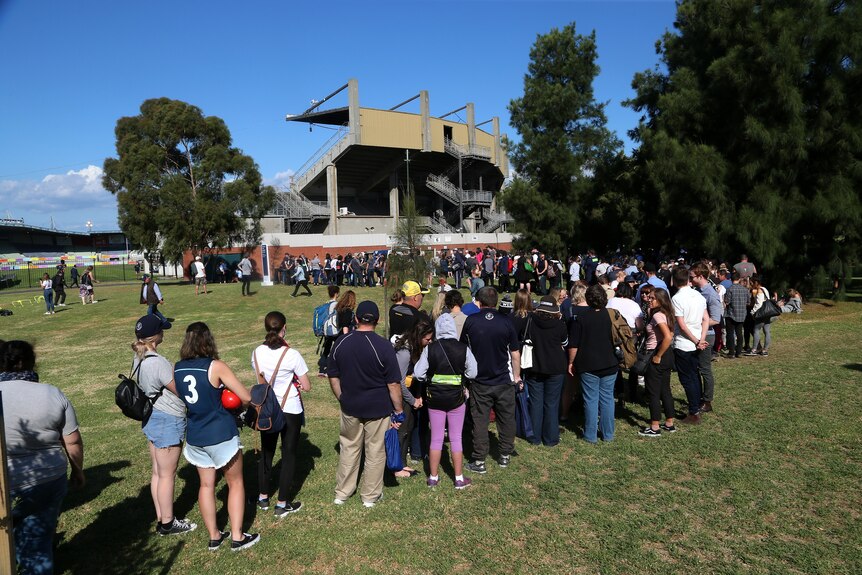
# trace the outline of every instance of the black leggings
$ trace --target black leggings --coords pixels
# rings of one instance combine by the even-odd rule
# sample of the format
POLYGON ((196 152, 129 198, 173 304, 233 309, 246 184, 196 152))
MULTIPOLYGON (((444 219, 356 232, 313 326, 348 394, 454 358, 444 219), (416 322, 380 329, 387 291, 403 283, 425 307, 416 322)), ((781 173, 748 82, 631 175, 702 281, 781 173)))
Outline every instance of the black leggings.
POLYGON ((650 419, 654 421, 661 421, 662 407, 666 418, 673 418, 675 414, 674 403, 670 385, 671 375, 674 363, 673 350, 669 348, 663 355, 659 364, 655 364, 650 360, 645 373, 645 387, 649 397, 650 419))
POLYGON ((279 501, 291 502, 291 498, 294 494, 291 490, 296 464, 296 454, 299 440, 302 415, 284 413, 286 424, 280 433, 261 433, 261 440, 262 448, 258 466, 258 477, 259 493, 270 494, 270 485, 273 460, 278 439, 281 438, 281 465, 278 496, 279 501))
POLYGON ((59 304, 65 304, 66 298, 66 294, 64 290, 57 290, 55 287, 54 294, 54 304, 55 306, 59 304))
POLYGON ((244 274, 241 279, 241 291, 242 295, 250 295, 250 287, 251 277, 244 274))

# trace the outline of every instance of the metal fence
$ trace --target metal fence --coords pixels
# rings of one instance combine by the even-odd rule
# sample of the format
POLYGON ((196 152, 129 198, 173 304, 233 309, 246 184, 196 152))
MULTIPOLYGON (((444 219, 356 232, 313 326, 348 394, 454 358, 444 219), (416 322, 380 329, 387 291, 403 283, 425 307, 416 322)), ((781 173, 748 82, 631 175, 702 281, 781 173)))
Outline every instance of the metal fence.
MULTIPOLYGON (((142 268, 138 266, 139 259, 130 259, 126 257, 104 257, 100 258, 66 258, 65 284, 72 284, 71 268, 75 266, 81 276, 89 266, 94 266, 93 275, 96 280, 112 282, 139 281, 142 273, 142 268)), ((0 262, 0 289, 17 288, 37 288, 44 273, 54 276, 60 263, 60 258, 53 259, 47 258, 33 258, 26 261, 23 260, 0 262)))

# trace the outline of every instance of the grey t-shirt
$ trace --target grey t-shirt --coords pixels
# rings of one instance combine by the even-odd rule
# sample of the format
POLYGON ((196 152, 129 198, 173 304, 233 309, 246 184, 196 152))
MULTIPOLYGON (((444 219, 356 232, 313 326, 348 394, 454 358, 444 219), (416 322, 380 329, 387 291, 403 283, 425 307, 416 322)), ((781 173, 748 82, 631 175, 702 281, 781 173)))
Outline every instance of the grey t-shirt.
MULTIPOLYGON (((137 379, 139 386, 147 396, 151 397, 155 395, 173 380, 174 374, 173 365, 165 358, 154 352, 148 352, 141 366, 137 379)), ((184 418, 186 414, 184 402, 169 390, 164 388, 164 391, 154 404, 154 408, 168 414, 184 418)), ((139 365, 136 355, 133 360, 133 371, 139 365)))
POLYGON ((55 480, 66 475, 67 459, 61 438, 77 431, 78 425, 75 410, 64 394, 57 388, 50 385, 20 380, 0 382, 2 396, 8 459, 8 465, 12 496, 18 491, 55 480))

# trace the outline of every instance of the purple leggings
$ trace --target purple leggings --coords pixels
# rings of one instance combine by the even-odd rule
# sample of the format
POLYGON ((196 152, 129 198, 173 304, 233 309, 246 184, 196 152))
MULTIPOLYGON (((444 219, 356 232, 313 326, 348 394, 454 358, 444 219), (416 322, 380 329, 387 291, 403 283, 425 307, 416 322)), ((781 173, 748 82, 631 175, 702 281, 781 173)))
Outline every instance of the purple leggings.
POLYGON ((448 420, 450 448, 451 452, 463 452, 462 437, 462 432, 466 410, 466 402, 459 407, 449 411, 442 411, 429 408, 428 412, 431 430, 430 450, 438 451, 442 450, 444 435, 444 429, 448 420))

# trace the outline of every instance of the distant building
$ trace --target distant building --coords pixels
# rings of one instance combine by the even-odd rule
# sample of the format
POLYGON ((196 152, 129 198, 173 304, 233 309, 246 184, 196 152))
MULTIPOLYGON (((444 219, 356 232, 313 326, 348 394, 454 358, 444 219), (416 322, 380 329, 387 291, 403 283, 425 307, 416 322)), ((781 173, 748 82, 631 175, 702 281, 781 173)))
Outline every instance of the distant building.
POLYGON ((288 188, 280 190, 276 208, 262 221, 265 242, 282 246, 312 246, 328 249, 348 248, 356 245, 386 247, 402 209, 403 196, 409 181, 414 191, 421 224, 430 244, 477 245, 511 243, 511 236, 505 232, 505 225, 512 219, 498 208, 496 198, 508 174, 508 161, 502 146, 499 119, 495 117, 477 124, 472 102, 439 117, 431 116, 428 91, 424 91, 387 110, 360 106, 357 80, 350 81, 300 114, 287 116, 285 121, 338 127, 333 137, 296 172, 288 188), (348 106, 321 110, 329 99, 347 89, 348 106), (410 113, 398 110, 417 99, 421 113, 410 113), (452 120, 456 114, 466 118, 466 122, 452 120))

